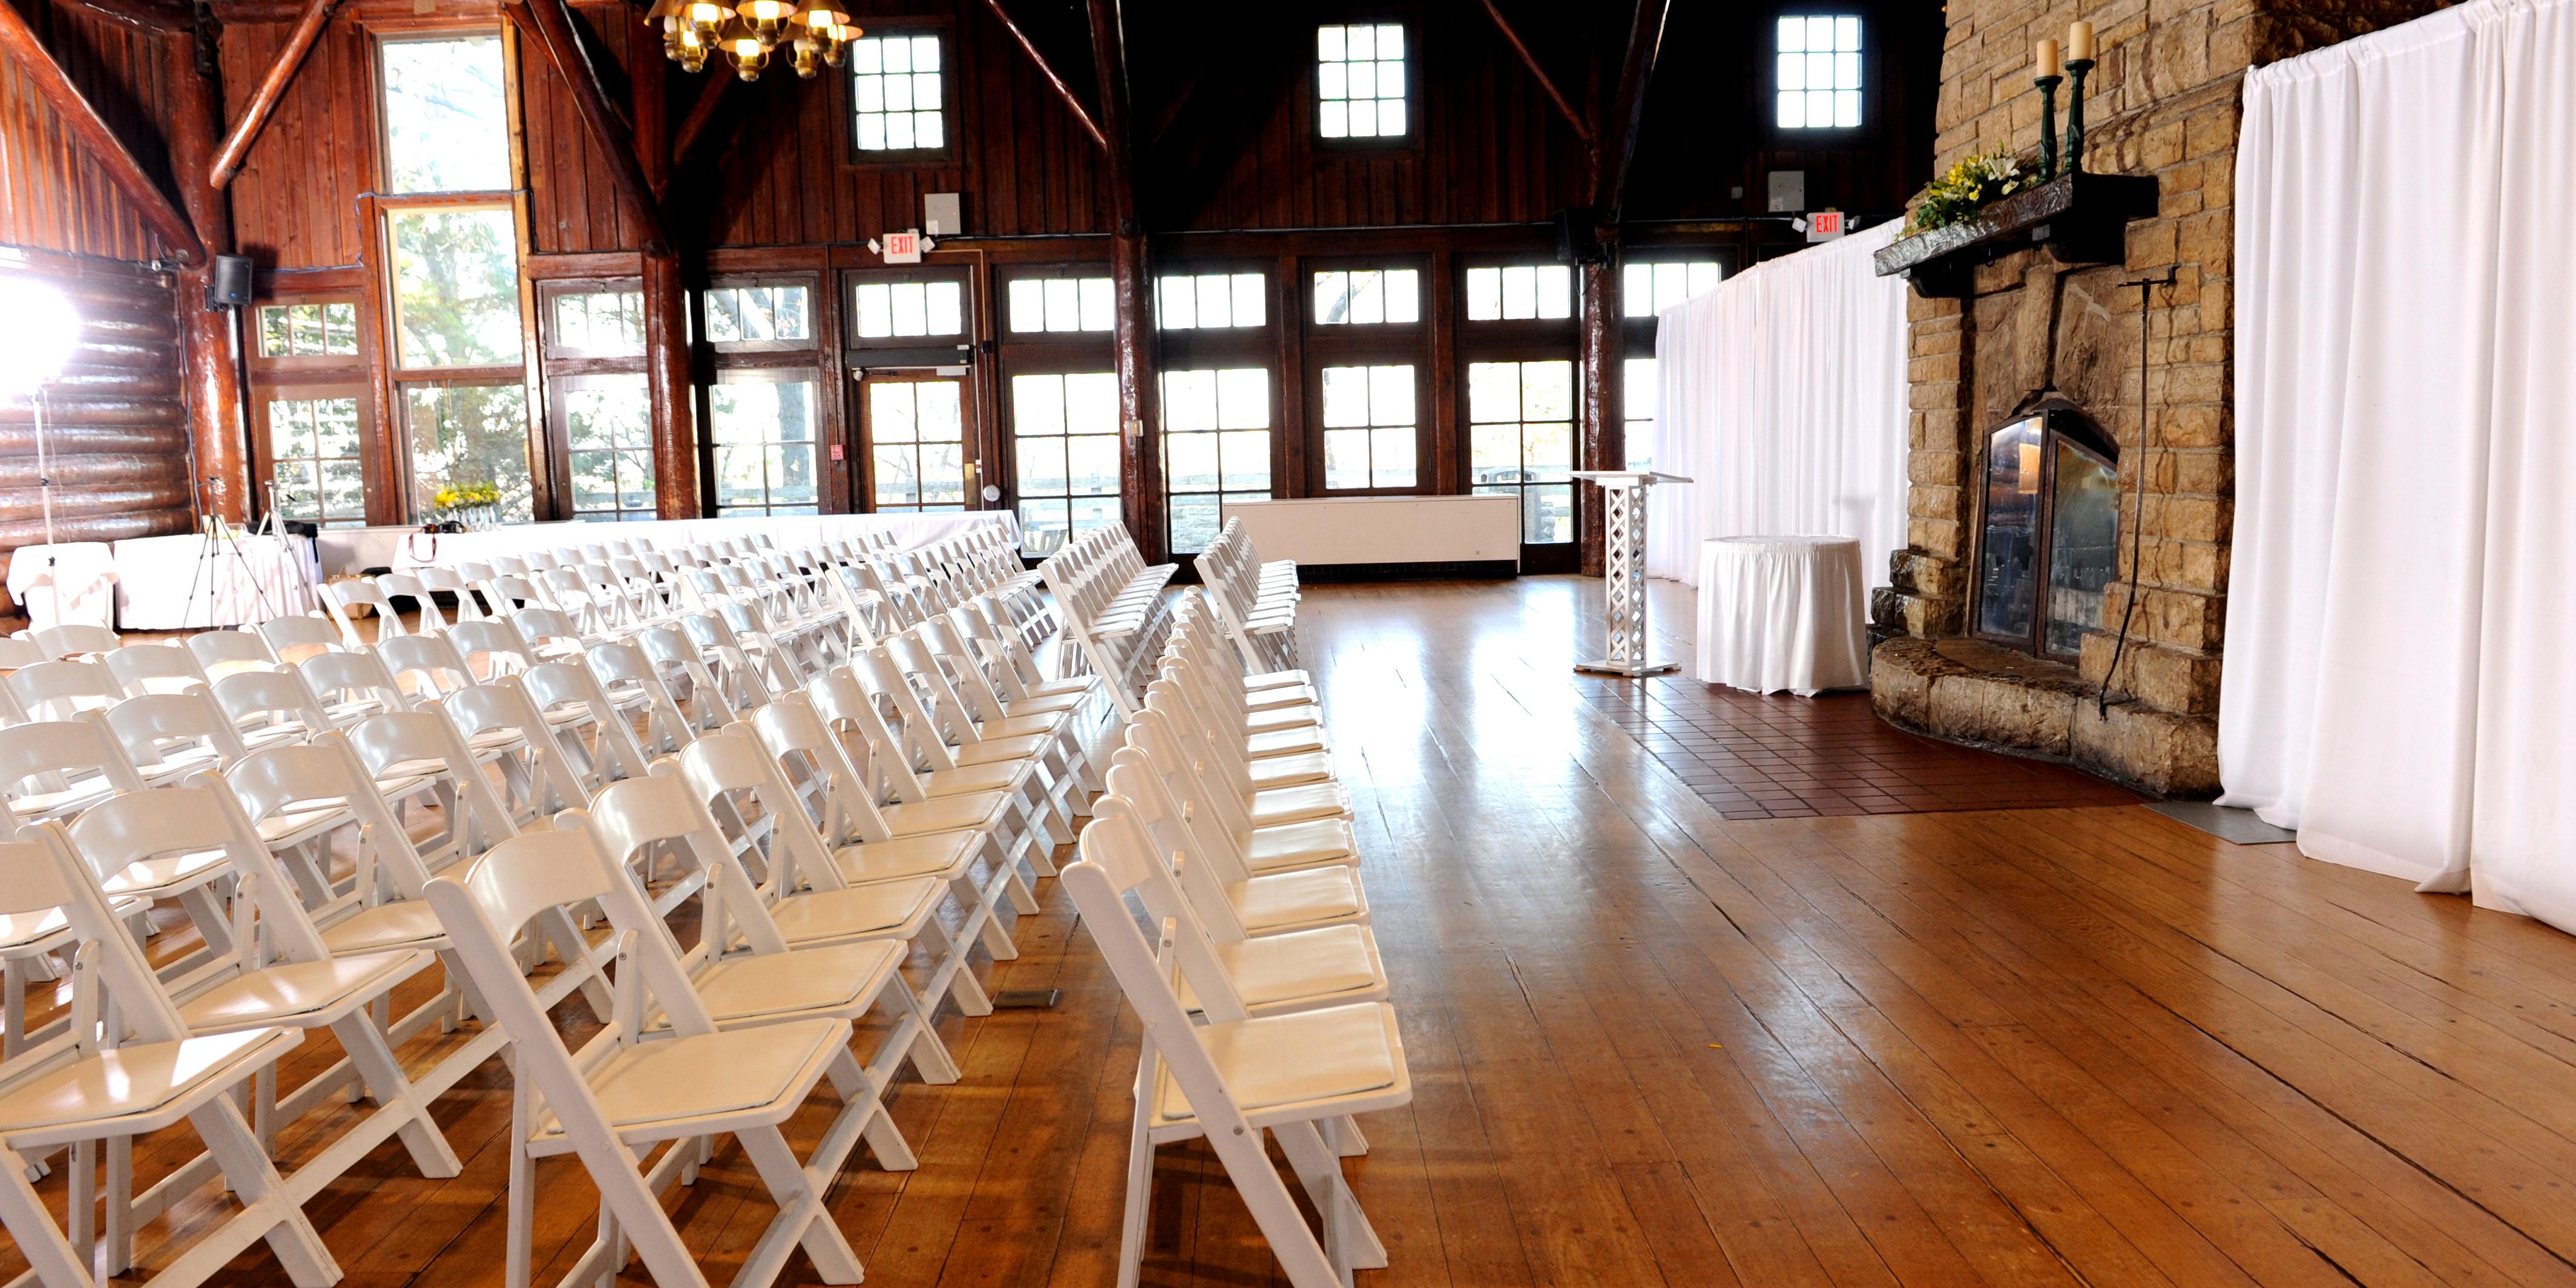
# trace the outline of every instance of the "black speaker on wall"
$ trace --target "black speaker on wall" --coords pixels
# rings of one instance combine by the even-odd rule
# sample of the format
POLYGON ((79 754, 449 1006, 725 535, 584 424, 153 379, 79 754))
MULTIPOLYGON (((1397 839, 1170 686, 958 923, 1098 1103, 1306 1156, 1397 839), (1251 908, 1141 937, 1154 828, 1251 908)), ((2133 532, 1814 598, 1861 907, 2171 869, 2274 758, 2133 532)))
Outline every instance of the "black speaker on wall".
POLYGON ((213 259, 207 290, 206 308, 210 309, 235 308, 246 306, 251 302, 253 286, 253 265, 250 257, 237 255, 216 255, 213 259))
POLYGON ((1556 237, 1558 262, 1570 265, 1604 263, 1609 257, 1597 234, 1596 225, 1597 212, 1592 207, 1568 207, 1556 212, 1552 220, 1556 237))

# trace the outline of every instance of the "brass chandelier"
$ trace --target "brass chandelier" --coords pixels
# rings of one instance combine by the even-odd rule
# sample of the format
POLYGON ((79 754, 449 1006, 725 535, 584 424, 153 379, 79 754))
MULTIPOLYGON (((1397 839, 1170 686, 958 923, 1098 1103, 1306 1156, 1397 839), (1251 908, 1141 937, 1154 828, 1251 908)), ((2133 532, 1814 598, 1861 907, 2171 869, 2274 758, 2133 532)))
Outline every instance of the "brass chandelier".
POLYGON ((656 0, 645 19, 647 25, 660 27, 666 56, 693 73, 702 71, 711 51, 722 50, 743 82, 756 81, 779 45, 787 45, 792 67, 800 78, 812 79, 822 66, 841 66, 849 42, 863 33, 835 0, 679 0, 656 0))

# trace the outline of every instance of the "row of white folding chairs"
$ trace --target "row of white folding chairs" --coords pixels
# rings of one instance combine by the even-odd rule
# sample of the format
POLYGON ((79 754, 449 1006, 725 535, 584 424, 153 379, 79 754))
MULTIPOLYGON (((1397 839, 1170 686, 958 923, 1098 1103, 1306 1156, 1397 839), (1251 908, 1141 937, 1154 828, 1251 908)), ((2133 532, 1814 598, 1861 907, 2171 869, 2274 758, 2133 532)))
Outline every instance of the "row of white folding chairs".
POLYGON ((1412 1092, 1386 973, 1373 935, 1345 791, 1334 781, 1314 690, 1302 671, 1245 674, 1200 594, 1184 592, 1143 709, 1131 726, 1064 882, 1146 1031, 1136 1079, 1119 1283, 1136 1284, 1150 1219, 1154 1148, 1204 1136, 1247 1202, 1290 1282, 1306 1288, 1349 1284, 1352 1270, 1385 1266, 1386 1254, 1342 1176, 1339 1159, 1368 1149, 1353 1115, 1405 1105, 1412 1092), (1267 1158, 1263 1133, 1277 1138, 1323 1227, 1312 1231, 1267 1158))
POLYGON ((1113 680, 1108 689, 1122 716, 1134 713, 1168 627, 1168 611, 1162 596, 1176 565, 1146 565, 1124 526, 1112 525, 1082 533, 1040 565, 1039 573, 1052 595, 1060 631, 1092 672, 1113 680))
POLYGON ((1239 518, 1229 518, 1193 563, 1206 590, 1208 603, 1248 670, 1261 671, 1293 666, 1296 662, 1296 610, 1300 595, 1295 560, 1260 561, 1239 518))
MULTIPOLYGON (((724 739, 710 739, 701 747, 691 747, 685 754, 684 766, 688 769, 688 760, 706 760, 707 755, 714 755, 714 752, 707 752, 713 747, 721 747, 721 744, 742 744, 742 739, 739 739, 739 734, 734 734, 734 737, 724 737, 724 739)), ((765 809, 762 809, 762 817, 784 817, 776 808, 772 801, 765 801, 765 809)), ((846 848, 836 857, 846 861, 850 856, 850 848, 846 848)), ((834 778, 850 778, 850 770, 841 770, 834 778)), ((922 904, 926 899, 912 899, 912 904, 922 904)), ((759 763, 762 758, 752 754, 752 759, 759 763)), ((886 855, 871 855, 871 858, 886 858, 886 855)), ((971 987, 971 975, 965 982, 971 987)), ((809 750, 819 750, 819 747, 809 747, 809 750)), ((1007 946, 1007 934, 1002 942, 1007 946)), ((878 899, 878 902, 884 902, 884 899, 878 899)), ((417 909, 417 903, 411 905, 417 909)), ((917 845, 914 845, 914 850, 917 850, 917 845)), ((775 834, 772 841, 775 842, 775 834)), ((861 851, 867 848, 860 848, 861 851)))

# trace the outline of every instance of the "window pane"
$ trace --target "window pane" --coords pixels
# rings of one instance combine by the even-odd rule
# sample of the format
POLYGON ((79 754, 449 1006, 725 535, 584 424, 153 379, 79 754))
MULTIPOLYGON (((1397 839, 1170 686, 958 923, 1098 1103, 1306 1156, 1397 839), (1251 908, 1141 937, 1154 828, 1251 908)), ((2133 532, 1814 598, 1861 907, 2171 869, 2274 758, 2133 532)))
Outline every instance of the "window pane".
POLYGON ((1367 26, 1327 25, 1317 29, 1317 131, 1326 138, 1400 136, 1406 131, 1405 96, 1407 79, 1403 30, 1399 24, 1367 26))
POLYGON ((1234 274, 1167 275, 1158 280, 1159 326, 1167 330, 1265 326, 1266 313, 1264 276, 1258 272, 1234 274))
POLYGON ((1857 15, 1801 15, 1781 18, 1778 29, 1776 70, 1777 124, 1783 129, 1852 128, 1861 124, 1862 68, 1860 58, 1862 23, 1857 15))
POLYGON ((395 323, 402 367, 425 368, 512 363, 520 359, 520 328, 514 218, 509 210, 400 210, 386 216, 393 246, 395 323))
POLYGON ((720 383, 709 390, 710 419, 709 437, 716 446, 718 506, 721 513, 811 513, 818 496, 814 441, 817 386, 811 379, 781 381, 744 381, 720 383))
POLYGON ((1385 275, 1386 321, 1392 324, 1410 324, 1419 321, 1419 272, 1413 269, 1389 270, 1385 275))
POLYGON ((416 515, 425 519, 439 512, 435 494, 445 488, 491 484, 502 494, 497 510, 505 521, 526 522, 534 515, 525 388, 511 385, 406 388, 406 430, 415 486, 413 501, 416 515))
POLYGON ((1314 306, 1315 320, 1320 324, 1338 324, 1348 320, 1349 296, 1349 274, 1345 272, 1319 272, 1314 275, 1314 306))
POLYGON ((863 151, 899 151, 945 147, 940 39, 934 36, 864 36, 852 42, 847 58, 852 68, 853 103, 856 146, 863 151))
POLYGON ((1108 331, 1112 329, 1115 309, 1112 281, 1104 277, 1080 279, 1081 315, 1080 330, 1108 331))
POLYGON ((394 192, 501 191, 511 187, 503 51, 498 35, 477 35, 442 39, 388 41, 381 46, 388 183, 394 192))
POLYGON ((1573 364, 1567 360, 1471 363, 1468 374, 1471 481, 1479 493, 1520 495, 1524 542, 1536 544, 1572 541, 1572 487, 1564 481, 1573 464, 1572 388, 1573 364))
POLYGON ((287 307, 281 306, 262 306, 259 311, 260 353, 265 357, 283 357, 293 355, 287 307))
POLYGON ((281 517, 344 526, 363 524, 366 520, 362 462, 359 458, 358 410, 355 397, 308 399, 273 399, 267 404, 272 453, 273 504, 281 517))
POLYGON ((891 285, 883 283, 863 283, 858 286, 856 294, 858 330, 862 337, 874 338, 891 336, 894 332, 891 285))
POLYGON ((1045 330, 1047 282, 1024 278, 1011 281, 1008 288, 1008 312, 1011 329, 1017 333, 1045 330))
POLYGON ((1466 274, 1467 313, 1470 321, 1495 320, 1501 318, 1500 285, 1501 270, 1496 268, 1470 268, 1466 274))
POLYGON ((606 356, 629 356, 643 353, 642 320, 642 298, 640 292, 567 294, 555 296, 555 342, 560 346, 591 355, 606 356))
MULTIPOLYGON (((1260 368, 1166 371, 1163 390, 1165 472, 1169 494, 1166 515, 1173 549, 1186 552, 1202 549, 1215 532, 1220 497, 1190 493, 1267 496, 1271 488, 1268 372, 1260 368)), ((1091 440, 1114 448, 1115 437, 1102 436, 1091 440)))

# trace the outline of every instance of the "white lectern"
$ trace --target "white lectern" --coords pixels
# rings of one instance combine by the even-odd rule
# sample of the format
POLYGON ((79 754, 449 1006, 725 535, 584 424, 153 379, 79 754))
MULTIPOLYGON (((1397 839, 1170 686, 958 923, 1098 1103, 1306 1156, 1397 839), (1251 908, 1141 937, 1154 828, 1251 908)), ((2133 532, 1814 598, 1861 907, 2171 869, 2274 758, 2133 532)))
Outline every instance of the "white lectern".
POLYGON ((1688 483, 1692 478, 1653 471, 1576 471, 1570 477, 1599 484, 1607 501, 1604 527, 1607 616, 1607 658, 1577 663, 1575 670, 1634 678, 1675 671, 1679 662, 1648 662, 1643 557, 1647 536, 1646 490, 1658 483, 1688 483))

